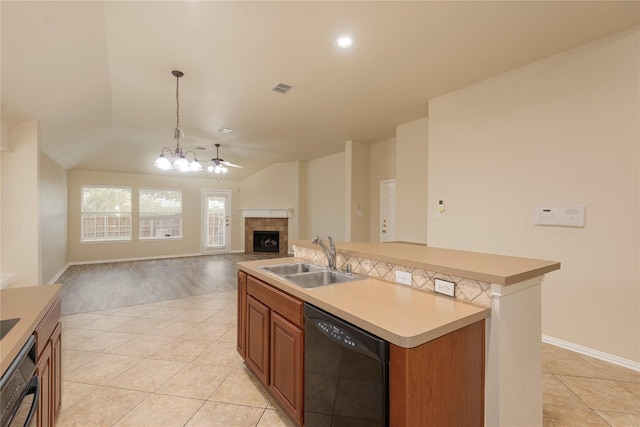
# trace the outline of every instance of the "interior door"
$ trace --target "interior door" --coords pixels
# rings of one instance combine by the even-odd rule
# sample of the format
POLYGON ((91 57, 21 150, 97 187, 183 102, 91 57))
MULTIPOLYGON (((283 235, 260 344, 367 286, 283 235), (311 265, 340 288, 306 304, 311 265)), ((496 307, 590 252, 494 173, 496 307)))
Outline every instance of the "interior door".
POLYGON ((203 205, 202 226, 203 234, 202 238, 203 252, 208 253, 225 253, 230 251, 230 226, 231 198, 230 190, 203 190, 203 205))
POLYGON ((383 242, 396 241, 396 180, 385 180, 380 182, 380 228, 379 241, 383 242))

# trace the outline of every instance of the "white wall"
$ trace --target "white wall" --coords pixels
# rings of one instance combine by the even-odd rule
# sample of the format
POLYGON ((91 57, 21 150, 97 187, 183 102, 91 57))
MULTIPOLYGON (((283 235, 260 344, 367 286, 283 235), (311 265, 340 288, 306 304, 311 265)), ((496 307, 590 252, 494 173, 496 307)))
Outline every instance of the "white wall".
POLYGON ((328 235, 332 236, 336 241, 345 241, 345 151, 336 154, 308 161, 307 167, 307 197, 308 227, 311 235, 317 234, 325 240, 328 235))
POLYGON ((638 28, 554 56, 431 101, 429 107, 428 245, 555 260, 562 262, 562 269, 547 276, 543 284, 543 334, 635 362, 640 362, 639 197, 640 85, 638 28), (544 205, 586 205, 586 224, 584 228, 543 227, 532 224, 534 207, 544 205), (434 217, 437 198, 447 199, 448 208, 439 220, 434 217))
POLYGON ((345 145, 345 210, 345 239, 349 241, 358 242, 369 241, 370 217, 371 208, 370 199, 370 144, 362 141, 347 141, 345 145))
MULTIPOLYGON (((242 196, 242 208, 271 209, 293 209, 292 215, 289 219, 289 251, 292 251, 292 240, 299 239, 299 219, 300 215, 298 183, 300 162, 274 163, 241 182, 240 189, 242 196)), ((242 232, 242 238, 244 242, 244 226, 242 232)))
POLYGON ((39 128, 36 120, 9 128, 9 134, 11 151, 4 151, 0 154, 2 165, 1 169, 2 177, 1 183, 2 203, 0 214, 2 218, 1 246, 2 245, 0 265, 3 275, 14 274, 15 278, 11 286, 16 287, 42 284, 40 241, 40 165, 39 128))
POLYGON ((67 238, 68 234, 67 223, 67 171, 45 154, 41 154, 41 205, 40 214, 42 227, 41 236, 42 282, 47 283, 57 276, 67 264, 67 238))
POLYGON ((427 118, 422 118, 396 127, 396 198, 397 202, 396 219, 396 238, 400 241, 426 243, 427 239, 427 168, 428 134, 429 123, 427 118))

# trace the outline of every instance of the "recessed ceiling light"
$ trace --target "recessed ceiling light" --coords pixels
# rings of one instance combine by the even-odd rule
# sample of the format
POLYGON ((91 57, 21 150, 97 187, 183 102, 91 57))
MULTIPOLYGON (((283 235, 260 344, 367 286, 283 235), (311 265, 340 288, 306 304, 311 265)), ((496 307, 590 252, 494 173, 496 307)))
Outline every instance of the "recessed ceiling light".
POLYGON ((342 36, 336 40, 336 45, 341 48, 345 49, 351 47, 353 43, 353 39, 351 37, 347 36, 342 36))
POLYGON ((218 132, 227 134, 233 132, 233 129, 228 128, 224 127, 222 127, 218 129, 218 132))

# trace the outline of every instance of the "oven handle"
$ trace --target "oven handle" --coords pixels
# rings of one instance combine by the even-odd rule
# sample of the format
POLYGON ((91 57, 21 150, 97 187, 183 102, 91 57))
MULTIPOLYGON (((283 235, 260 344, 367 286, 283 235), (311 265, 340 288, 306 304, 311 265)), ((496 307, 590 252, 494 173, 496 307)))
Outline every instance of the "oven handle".
POLYGON ((30 394, 34 394, 34 396, 28 416, 26 419, 24 426, 27 427, 31 425, 32 420, 36 414, 40 395, 40 380, 38 376, 34 375, 31 379, 29 383, 25 397, 30 394))

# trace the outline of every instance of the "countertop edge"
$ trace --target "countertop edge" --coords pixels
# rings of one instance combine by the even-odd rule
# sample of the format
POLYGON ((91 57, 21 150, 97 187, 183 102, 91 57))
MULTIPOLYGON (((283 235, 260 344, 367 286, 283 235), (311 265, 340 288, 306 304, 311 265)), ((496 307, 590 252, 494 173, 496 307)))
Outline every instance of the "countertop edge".
MULTIPOLYGON (((554 261, 494 254, 430 247, 424 245, 398 242, 380 243, 336 242, 338 253, 355 257, 371 259, 375 261, 391 263, 464 278, 477 280, 507 286, 557 270, 561 268, 561 262, 554 261), (429 255, 424 255, 419 252, 430 252, 442 254, 455 254, 465 258, 476 257, 491 260, 499 260, 506 263, 513 262, 525 262, 533 265, 529 267, 504 274, 482 271, 468 267, 449 265, 428 260, 429 255), (381 252, 385 244, 390 249, 395 245, 400 245, 410 248, 419 255, 411 258, 403 258, 381 252), (372 251, 352 249, 351 246, 366 245, 370 247, 372 251)), ((319 249, 317 245, 305 240, 297 240, 292 242, 293 245, 313 249, 319 249)))

